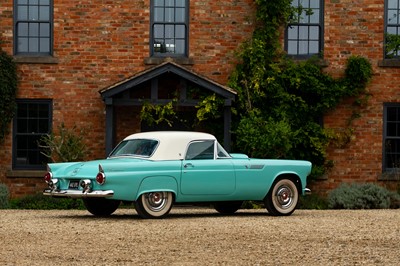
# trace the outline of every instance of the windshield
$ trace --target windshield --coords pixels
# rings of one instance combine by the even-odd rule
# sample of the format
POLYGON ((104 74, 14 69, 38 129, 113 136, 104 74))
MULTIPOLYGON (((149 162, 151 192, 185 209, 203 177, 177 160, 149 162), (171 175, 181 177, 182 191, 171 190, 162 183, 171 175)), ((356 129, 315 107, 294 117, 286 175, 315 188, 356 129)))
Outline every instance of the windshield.
POLYGON ((154 152, 157 146, 158 142, 157 140, 145 139, 132 139, 130 140, 126 140, 119 143, 117 147, 114 149, 110 155, 110 157, 121 156, 133 156, 150 157, 154 152))

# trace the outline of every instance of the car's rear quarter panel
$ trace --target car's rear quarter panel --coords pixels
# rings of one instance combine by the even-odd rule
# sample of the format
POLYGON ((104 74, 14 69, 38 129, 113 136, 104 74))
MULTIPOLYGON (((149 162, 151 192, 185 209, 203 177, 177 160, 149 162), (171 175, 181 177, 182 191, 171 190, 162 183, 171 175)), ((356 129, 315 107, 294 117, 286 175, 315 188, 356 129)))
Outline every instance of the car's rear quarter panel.
POLYGON ((181 161, 159 161, 155 162, 151 161, 144 161, 140 163, 129 165, 124 164, 119 167, 115 166, 112 166, 108 168, 104 168, 107 180, 106 185, 102 186, 101 189, 109 189, 114 190, 114 194, 113 199, 132 201, 136 200, 140 194, 152 191, 172 191, 176 194, 178 190, 177 186, 181 171, 181 161))

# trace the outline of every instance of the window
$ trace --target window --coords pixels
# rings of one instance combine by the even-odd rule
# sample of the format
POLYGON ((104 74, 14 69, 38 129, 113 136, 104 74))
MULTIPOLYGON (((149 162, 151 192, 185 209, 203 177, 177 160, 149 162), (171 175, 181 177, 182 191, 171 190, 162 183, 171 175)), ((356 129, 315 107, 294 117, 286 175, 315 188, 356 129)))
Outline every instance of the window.
POLYGON ((189 145, 185 159, 188 160, 210 159, 214 159, 214 141, 210 140, 206 141, 197 141, 193 142, 189 145))
POLYGON ((384 109, 384 141, 383 145, 384 153, 384 157, 383 170, 387 172, 393 171, 395 169, 400 167, 400 104, 385 104, 384 109))
POLYGON ((131 139, 133 140, 129 140, 123 141, 114 149, 110 155, 110 157, 117 156, 131 156, 150 157, 154 152, 158 144, 158 140, 144 139, 131 139))
POLYGON ((298 14, 297 21, 290 23, 287 28, 285 38, 285 49, 289 55, 299 58, 308 58, 315 55, 320 55, 322 51, 323 31, 323 0, 292 0, 292 6, 298 8, 300 14, 298 14))
POLYGON ((52 0, 14 0, 14 45, 15 54, 20 55, 51 55, 52 51, 52 0))
POLYGON ((151 56, 187 56, 188 51, 188 0, 153 0, 151 8, 151 56))
POLYGON ((226 152, 224 148, 221 146, 222 145, 218 143, 217 148, 217 157, 220 158, 231 158, 231 157, 228 152, 226 152))
POLYGON ((400 16, 399 18, 400 12, 400 0, 386 0, 385 11, 385 58, 398 58, 400 55, 400 16))
POLYGON ((39 148, 38 143, 42 136, 43 136, 51 132, 52 112, 52 102, 49 100, 17 100, 17 111, 13 123, 13 169, 45 169, 47 158, 41 153, 41 149, 39 148))

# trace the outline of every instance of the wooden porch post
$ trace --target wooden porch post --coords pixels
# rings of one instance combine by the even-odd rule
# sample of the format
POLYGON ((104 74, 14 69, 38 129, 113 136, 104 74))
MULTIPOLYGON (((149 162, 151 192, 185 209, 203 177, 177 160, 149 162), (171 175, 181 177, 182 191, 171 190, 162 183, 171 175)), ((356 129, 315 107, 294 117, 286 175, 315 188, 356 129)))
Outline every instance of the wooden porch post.
POLYGON ((224 107, 224 147, 229 153, 231 149, 231 109, 230 100, 224 100, 227 102, 229 101, 229 105, 226 104, 224 107))
POLYGON ((108 98, 105 100, 106 106, 106 123, 105 127, 106 127, 105 145, 105 149, 106 157, 109 155, 113 148, 114 141, 115 137, 114 120, 114 108, 112 104, 112 98, 108 98))

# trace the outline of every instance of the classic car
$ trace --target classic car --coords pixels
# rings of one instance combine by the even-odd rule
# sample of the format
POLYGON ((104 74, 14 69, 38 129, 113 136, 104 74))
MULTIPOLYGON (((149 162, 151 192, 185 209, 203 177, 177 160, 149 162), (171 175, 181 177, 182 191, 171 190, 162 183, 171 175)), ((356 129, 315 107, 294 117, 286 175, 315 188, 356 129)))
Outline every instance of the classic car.
POLYGON ((133 202, 137 213, 143 218, 163 218, 169 213, 174 203, 211 203, 220 214, 233 214, 239 209, 244 201, 261 201, 272 216, 289 216, 295 211, 300 195, 307 194, 309 190, 306 186, 306 180, 311 170, 311 163, 307 161, 295 160, 261 159, 253 159, 243 154, 230 154, 222 147, 214 136, 208 133, 175 131, 139 132, 129 136, 119 143, 106 159, 83 162, 50 163, 44 178, 48 185, 42 194, 55 197, 82 198, 85 206, 90 213, 97 216, 111 215, 119 206, 121 202, 133 202))

